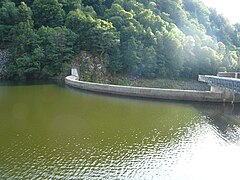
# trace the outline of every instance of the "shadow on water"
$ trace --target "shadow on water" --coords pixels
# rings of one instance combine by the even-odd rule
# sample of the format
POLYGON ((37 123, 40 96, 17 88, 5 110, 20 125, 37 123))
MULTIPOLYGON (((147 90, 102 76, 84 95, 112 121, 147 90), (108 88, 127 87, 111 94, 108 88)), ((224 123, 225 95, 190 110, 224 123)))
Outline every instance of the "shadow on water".
POLYGON ((198 104, 194 104, 194 107, 205 116, 206 116, 209 121, 208 123, 210 124, 217 129, 221 136, 225 138, 228 141, 235 143, 240 144, 240 104, 235 104, 211 103, 196 103, 198 104))
POLYGON ((59 80, 33 80, 23 81, 25 80, 17 81, 9 81, 3 80, 5 81, 0 81, 0 87, 3 86, 26 86, 41 85, 60 84, 58 85, 63 86, 64 82, 59 80))
POLYGON ((67 90, 74 93, 78 93, 88 95, 92 95, 100 97, 103 97, 107 99, 110 98, 108 99, 114 98, 112 99, 125 100, 141 101, 145 102, 160 103, 176 104, 181 105, 193 105, 191 104, 195 102, 188 101, 176 100, 160 99, 148 97, 137 97, 126 95, 111 94, 105 93, 95 92, 87 90, 71 87, 67 85, 63 82, 62 83, 58 83, 59 86, 62 87, 67 90))

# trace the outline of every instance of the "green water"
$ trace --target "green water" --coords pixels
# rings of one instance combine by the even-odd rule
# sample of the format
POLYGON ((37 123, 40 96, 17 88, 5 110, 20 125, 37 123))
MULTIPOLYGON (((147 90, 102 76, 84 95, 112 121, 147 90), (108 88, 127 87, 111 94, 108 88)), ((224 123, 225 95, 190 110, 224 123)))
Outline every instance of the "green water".
POLYGON ((238 170, 240 146, 240 127, 239 106, 173 102, 133 99, 100 95, 83 92, 53 84, 45 85, 18 85, 0 86, 0 179, 200 179, 239 179, 238 170))

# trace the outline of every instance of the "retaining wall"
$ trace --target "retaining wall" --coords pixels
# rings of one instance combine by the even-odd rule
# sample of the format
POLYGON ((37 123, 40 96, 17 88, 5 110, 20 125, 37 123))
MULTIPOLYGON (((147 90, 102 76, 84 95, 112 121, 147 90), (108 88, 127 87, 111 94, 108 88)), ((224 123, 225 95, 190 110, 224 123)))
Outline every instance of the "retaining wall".
POLYGON ((70 86, 73 87, 85 90, 96 92, 111 94, 130 96, 137 97, 153 98, 158 99, 174 100, 189 101, 215 102, 232 102, 233 98, 233 97, 226 96, 226 98, 224 93, 219 93, 208 91, 183 90, 164 89, 154 88, 137 87, 127 86, 112 85, 106 84, 102 84, 89 82, 79 81, 77 77, 75 76, 69 76, 65 78, 65 83, 70 86))

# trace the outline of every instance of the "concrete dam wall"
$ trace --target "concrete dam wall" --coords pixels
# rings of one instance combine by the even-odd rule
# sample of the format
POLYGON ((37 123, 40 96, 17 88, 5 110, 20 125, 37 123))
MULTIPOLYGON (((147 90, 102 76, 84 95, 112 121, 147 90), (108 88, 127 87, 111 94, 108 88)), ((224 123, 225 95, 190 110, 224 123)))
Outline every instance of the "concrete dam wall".
POLYGON ((211 102, 232 102, 233 98, 234 97, 228 96, 227 96, 223 93, 214 92, 208 91, 183 90, 164 89, 156 88, 137 87, 127 86, 113 85, 96 83, 81 81, 80 82, 76 76, 67 76, 65 79, 65 83, 69 86, 85 90, 102 93, 108 94, 112 94, 128 96, 137 97, 151 98, 158 99, 173 100, 190 101, 211 102))

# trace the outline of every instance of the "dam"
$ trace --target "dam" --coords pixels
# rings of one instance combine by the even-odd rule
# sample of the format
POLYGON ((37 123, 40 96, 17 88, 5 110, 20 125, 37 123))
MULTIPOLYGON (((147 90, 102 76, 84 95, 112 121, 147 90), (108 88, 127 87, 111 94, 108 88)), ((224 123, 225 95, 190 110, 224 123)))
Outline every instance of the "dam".
POLYGON ((71 70, 72 75, 65 78, 65 83, 69 86, 80 89, 95 92, 109 94, 122 95, 126 96, 146 98, 161 99, 169 100, 190 101, 208 102, 235 103, 240 103, 240 95, 234 92, 228 91, 219 87, 215 84, 210 84, 206 79, 210 77, 201 75, 199 76, 199 80, 207 83, 212 86, 211 91, 200 91, 190 90, 168 89, 154 88, 140 87, 126 86, 106 84, 96 83, 83 81, 79 81, 78 74, 76 68, 71 70))
POLYGON ((240 73, 238 72, 220 72, 216 75, 218 76, 206 75, 199 75, 199 81, 207 83, 210 87, 211 85, 211 91, 214 92, 222 93, 224 96, 225 97, 231 98, 232 96, 232 103, 237 102, 239 102, 240 90, 240 73))

